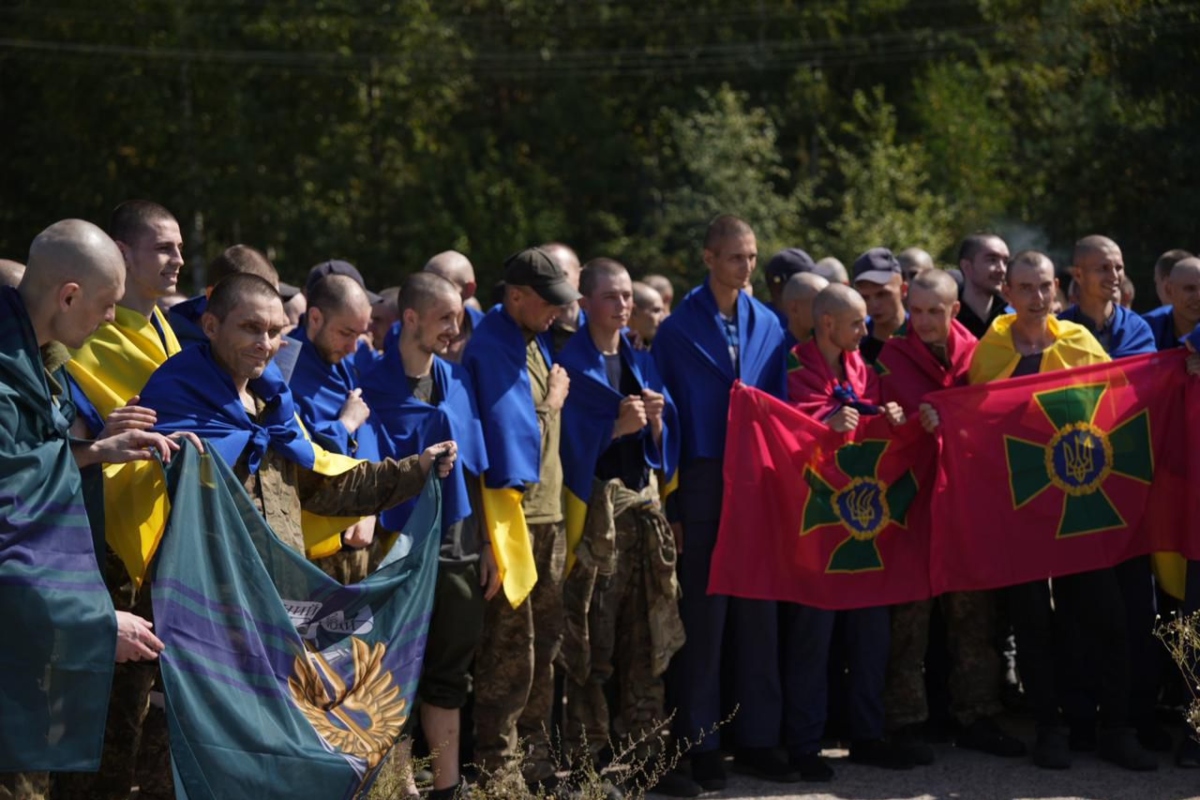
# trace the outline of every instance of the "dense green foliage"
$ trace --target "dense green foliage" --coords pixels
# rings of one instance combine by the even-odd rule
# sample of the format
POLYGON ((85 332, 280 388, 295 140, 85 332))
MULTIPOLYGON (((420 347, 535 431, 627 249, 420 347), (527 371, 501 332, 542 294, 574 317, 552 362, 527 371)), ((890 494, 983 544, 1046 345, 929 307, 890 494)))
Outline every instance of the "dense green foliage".
POLYGON ((1200 95, 1194 89, 1200 51, 1200 3, 1147 0, 798 0, 792 2, 507 0, 115 0, 10 0, 0 8, 0 108, 5 146, 0 172, 0 257, 22 258, 31 236, 55 218, 79 216, 102 222, 114 204, 133 195, 156 199, 178 213, 193 268, 237 240, 268 249, 286 277, 296 281, 318 259, 341 256, 357 263, 376 286, 393 283, 435 251, 453 247, 468 253, 488 281, 507 252, 553 238, 574 244, 584 257, 605 254, 626 260, 636 273, 658 269, 689 280, 698 272, 700 236, 706 219, 723 210, 743 215, 756 227, 763 255, 792 244, 848 262, 867 247, 921 245, 948 261, 962 233, 987 228, 1004 232, 1015 246, 1038 244, 1060 257, 1078 235, 1103 231, 1120 241, 1145 299, 1151 296, 1146 273, 1158 251, 1198 246, 1194 220, 1200 216, 1200 95))

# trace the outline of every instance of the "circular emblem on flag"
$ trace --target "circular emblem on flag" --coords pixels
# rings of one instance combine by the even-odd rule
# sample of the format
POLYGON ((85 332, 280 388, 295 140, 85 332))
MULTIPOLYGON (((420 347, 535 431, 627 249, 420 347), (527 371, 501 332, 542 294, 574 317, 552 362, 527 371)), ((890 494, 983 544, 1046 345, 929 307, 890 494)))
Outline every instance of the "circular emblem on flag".
POLYGON ((1106 432, 1089 422, 1075 422, 1059 429, 1045 448, 1045 466, 1051 482, 1068 494, 1074 496, 1089 495, 1099 490, 1112 469, 1113 461, 1113 449, 1106 432))
POLYGON ((890 515, 886 492, 888 486, 874 477, 857 477, 834 496, 834 507, 852 537, 858 540, 872 540, 882 532, 889 522, 890 515))

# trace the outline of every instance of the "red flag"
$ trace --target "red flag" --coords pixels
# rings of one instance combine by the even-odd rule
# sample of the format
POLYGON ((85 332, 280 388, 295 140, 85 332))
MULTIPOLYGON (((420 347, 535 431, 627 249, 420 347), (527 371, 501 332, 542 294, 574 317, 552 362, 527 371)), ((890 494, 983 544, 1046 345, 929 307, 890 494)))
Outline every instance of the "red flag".
POLYGON ((739 383, 732 389, 724 466, 724 501, 718 539, 712 559, 709 592, 747 598, 795 602, 826 609, 851 609, 913 601, 930 597, 928 573, 928 488, 933 478, 934 441, 913 421, 895 430, 881 417, 870 417, 851 435, 837 433, 780 400, 739 383))
POLYGON ((938 522, 931 543, 931 579, 935 593, 993 588, 1116 565, 1129 558, 1157 550, 1189 553, 1187 486, 1185 391, 1188 382, 1182 351, 1167 351, 1108 363, 937 392, 928 397, 941 417, 941 451, 931 514, 938 522))

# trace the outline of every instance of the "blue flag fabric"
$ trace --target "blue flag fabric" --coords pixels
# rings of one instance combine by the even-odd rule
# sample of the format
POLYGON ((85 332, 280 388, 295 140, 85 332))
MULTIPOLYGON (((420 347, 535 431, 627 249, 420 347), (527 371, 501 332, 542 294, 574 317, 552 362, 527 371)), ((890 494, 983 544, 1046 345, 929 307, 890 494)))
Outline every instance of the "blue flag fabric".
MULTIPOLYGON (((442 441, 454 440, 458 446, 458 457, 452 472, 443 482, 442 526, 450 526, 474 513, 467 492, 467 479, 476 479, 487 469, 488 461, 470 379, 464 368, 433 357, 432 377, 441 401, 435 406, 421 401, 413 396, 398 349, 394 346, 385 352, 378 363, 362 380, 363 396, 372 412, 360 437, 360 447, 368 443, 377 449, 381 457, 404 458, 442 441)), ((416 501, 410 501, 383 512, 380 518, 384 528, 393 531, 401 530, 412 511, 416 501)))
MULTIPOLYGON (((468 371, 475 389, 489 464, 484 476, 487 488, 515 488, 523 491, 526 485, 540 481, 541 437, 526 360, 526 341, 516 321, 501 307, 497 306, 485 316, 476 328, 464 352, 463 365, 468 371)), ((544 336, 538 336, 537 343, 548 365, 554 361, 544 336)))
MULTIPOLYGON (((109 595, 99 573, 91 529, 84 504, 82 478, 72 455, 68 438, 71 407, 59 408, 52 398, 36 338, 23 303, 15 289, 0 288, 0 457, 5 467, 0 473, 0 606, 6 644, 0 648, 0 771, 95 771, 99 766, 116 646, 116 622, 109 595)), ((55 378, 65 388, 65 371, 59 369, 55 378)))
MULTIPOLYGON (((1155 336, 1146 321, 1137 314, 1118 304, 1115 309, 1111 325, 1111 335, 1107 351, 1111 358, 1115 359, 1148 353, 1156 352, 1155 336)), ((1091 320, 1086 318, 1078 305, 1073 305, 1057 315, 1060 320, 1064 320, 1082 325, 1095 335, 1091 320)))
POLYGON ((1141 317, 1150 328, 1156 347, 1159 351, 1177 347, 1182 345, 1181 338, 1176 334, 1173 307, 1168 305, 1157 308, 1141 317))
POLYGON ((215 447, 204 456, 186 444, 166 472, 173 510, 156 565, 152 591, 157 633, 166 645, 161 662, 177 794, 190 800, 279 797, 348 798, 364 796, 411 711, 424 651, 436 575, 440 527, 440 484, 431 477, 406 527, 411 550, 397 544, 370 578, 351 587, 338 584, 281 542, 271 531, 215 447))
MULTIPOLYGON (((567 371, 571 381, 570 389, 562 414, 561 450, 565 486, 580 500, 587 502, 591 493, 596 464, 612 441, 612 433, 624 395, 609 384, 603 356, 596 347, 587 328, 583 328, 570 338, 559 355, 558 363, 567 371)), ((673 400, 666 390, 650 353, 634 350, 622 335, 620 353, 625 367, 631 370, 639 386, 666 395, 661 446, 656 446, 648 430, 644 429, 637 435, 642 439, 647 466, 662 471, 667 485, 675 475, 679 453, 678 418, 673 400)))
POLYGON ((184 348, 200 344, 204 344, 209 341, 200 326, 200 319, 207 307, 208 298, 206 294, 202 294, 180 303, 172 307, 168 313, 168 321, 180 344, 184 348))
POLYGON ((312 469, 315 462, 315 451, 298 422, 292 395, 277 368, 269 364, 261 377, 250 382, 250 389, 267 405, 263 424, 253 421, 244 408, 230 376, 214 362, 209 344, 186 348, 167 360, 151 377, 142 392, 140 404, 157 412, 156 430, 165 433, 191 431, 208 440, 228 464, 235 464, 247 447, 251 449, 248 463, 251 473, 256 472, 262 457, 270 447, 301 466, 312 469))
POLYGON ((782 399, 786 396, 786 365, 783 330, 773 310, 741 292, 737 302, 739 366, 736 372, 729 356, 729 345, 714 297, 707 281, 689 292, 657 331, 652 350, 657 367, 677 406, 680 422, 681 464, 685 465, 698 458, 721 459, 724 451, 730 391, 735 379, 782 399))
POLYGON ((315 441, 328 450, 357 458, 377 461, 381 457, 369 439, 364 442, 359 436, 352 434, 338 418, 342 407, 351 391, 360 386, 358 368, 353 362, 357 356, 350 356, 332 365, 326 363, 306 334, 304 328, 297 328, 288 336, 291 340, 289 347, 299 347, 299 352, 288 385, 301 419, 315 441))

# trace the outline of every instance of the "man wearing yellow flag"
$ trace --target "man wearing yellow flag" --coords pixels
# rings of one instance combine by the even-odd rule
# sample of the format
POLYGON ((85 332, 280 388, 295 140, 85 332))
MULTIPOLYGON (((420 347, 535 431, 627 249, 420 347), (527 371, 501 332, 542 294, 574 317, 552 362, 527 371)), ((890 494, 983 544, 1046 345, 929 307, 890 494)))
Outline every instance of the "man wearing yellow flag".
POLYGON ((484 475, 483 505, 506 597, 492 599, 486 610, 484 635, 476 663, 476 759, 488 774, 517 762, 519 739, 527 741, 530 752, 524 760, 524 779, 533 787, 552 792, 556 780, 547 728, 554 692, 553 665, 563 638, 562 581, 567 557, 562 499, 563 475, 559 451, 561 413, 570 381, 561 366, 554 364, 547 332, 564 307, 581 298, 559 265, 541 248, 531 248, 510 257, 504 265, 504 302, 486 315, 475 330, 463 359, 475 388, 489 465, 484 475))
MULTIPOLYGON (((139 393, 154 370, 181 347, 163 313, 157 307, 157 300, 175 291, 183 264, 181 231, 175 217, 165 207, 147 200, 130 200, 117 206, 110 217, 109 232, 124 258, 126 292, 116 307, 115 320, 105 323, 73 354, 67 368, 73 382, 72 393, 79 412, 76 434, 85 438, 135 427, 148 428, 154 424, 154 413, 137 405, 139 393)), ((151 708, 149 700, 158 671, 154 662, 132 662, 119 665, 115 671, 100 773, 65 774, 56 779, 56 797, 96 800, 124 800, 134 782, 148 788, 172 780, 168 769, 164 774, 135 776, 138 743, 145 751, 168 748, 166 722, 159 707, 151 708), (148 713, 154 719, 143 729, 148 713)), ((107 547, 102 567, 116 610, 133 612, 150 619, 149 594, 138 592, 118 557, 107 547)), ((117 486, 106 486, 106 495, 116 503, 121 499, 117 486)), ((147 464, 124 467, 123 476, 154 465, 147 464)))

